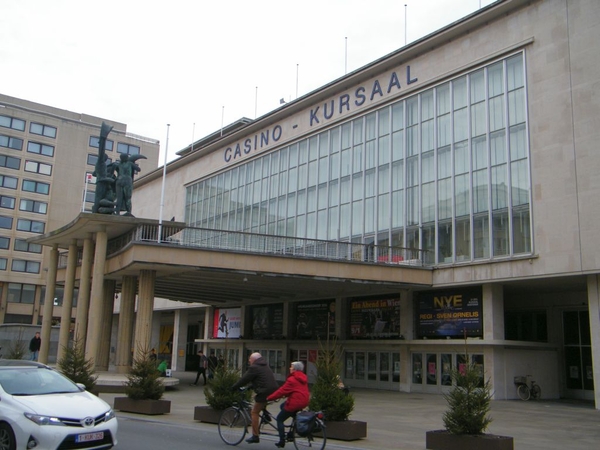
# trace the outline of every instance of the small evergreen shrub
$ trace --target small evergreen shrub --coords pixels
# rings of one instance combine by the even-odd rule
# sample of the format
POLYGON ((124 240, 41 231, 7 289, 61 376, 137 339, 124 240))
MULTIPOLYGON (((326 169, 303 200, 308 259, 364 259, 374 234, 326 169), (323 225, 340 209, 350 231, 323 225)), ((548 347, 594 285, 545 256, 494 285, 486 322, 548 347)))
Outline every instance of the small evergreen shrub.
POLYGON ((138 357, 134 359, 132 367, 127 377, 127 381, 125 384, 125 393, 129 398, 137 400, 147 399, 158 400, 162 398, 165 388, 160 378, 160 374, 156 367, 156 362, 150 358, 150 351, 146 349, 140 352, 138 357))
POLYGON ((454 369, 451 374, 454 385, 448 393, 443 395, 450 408, 443 414, 443 421, 447 431, 453 434, 482 435, 492 420, 488 415, 492 398, 491 387, 489 379, 484 382, 482 387, 481 372, 467 356, 467 362, 462 371, 454 369))
POLYGON ((325 347, 320 343, 316 361, 317 375, 315 383, 311 389, 311 398, 309 406, 311 411, 324 411, 326 421, 342 421, 347 420, 354 408, 354 397, 339 388, 340 374, 343 366, 341 356, 343 352, 335 340, 330 345, 329 340, 325 347))
MULTIPOLYGON (((216 368, 213 379, 204 388, 204 392, 206 401, 209 406, 216 410, 223 410, 233 405, 240 397, 239 391, 232 391, 232 386, 239 380, 241 372, 239 369, 233 369, 225 366, 221 366, 216 368)), ((248 400, 251 398, 251 391, 248 390, 243 393, 245 399, 248 400)))
POLYGON ((78 339, 75 339, 71 348, 68 347, 64 348, 64 355, 57 363, 59 371, 72 381, 75 383, 80 383, 84 385, 87 391, 92 391, 96 385, 97 375, 95 377, 94 366, 91 360, 86 360, 84 347, 82 341, 78 339))

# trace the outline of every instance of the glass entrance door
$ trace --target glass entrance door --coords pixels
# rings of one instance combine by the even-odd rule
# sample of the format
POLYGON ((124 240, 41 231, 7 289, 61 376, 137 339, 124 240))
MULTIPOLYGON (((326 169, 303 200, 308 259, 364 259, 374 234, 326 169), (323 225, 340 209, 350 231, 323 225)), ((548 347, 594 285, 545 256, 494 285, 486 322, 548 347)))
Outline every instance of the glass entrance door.
POLYGON ((594 382, 593 377, 592 362, 591 341, 588 311, 563 311, 563 331, 566 379, 566 387, 569 392, 569 397, 589 399, 593 398, 594 382))
POLYGON ((398 352, 372 351, 365 352, 361 351, 346 351, 345 358, 343 378, 344 383, 349 386, 374 388, 377 389, 398 389, 398 384, 400 380, 400 356, 398 352))

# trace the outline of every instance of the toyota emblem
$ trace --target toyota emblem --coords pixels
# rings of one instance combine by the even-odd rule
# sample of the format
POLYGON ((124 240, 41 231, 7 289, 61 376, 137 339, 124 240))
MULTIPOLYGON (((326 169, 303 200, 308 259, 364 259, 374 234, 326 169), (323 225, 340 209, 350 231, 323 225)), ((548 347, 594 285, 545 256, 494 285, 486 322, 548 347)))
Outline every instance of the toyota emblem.
POLYGON ((83 425, 86 427, 90 427, 94 425, 94 418, 90 417, 85 417, 87 418, 83 419, 83 425))

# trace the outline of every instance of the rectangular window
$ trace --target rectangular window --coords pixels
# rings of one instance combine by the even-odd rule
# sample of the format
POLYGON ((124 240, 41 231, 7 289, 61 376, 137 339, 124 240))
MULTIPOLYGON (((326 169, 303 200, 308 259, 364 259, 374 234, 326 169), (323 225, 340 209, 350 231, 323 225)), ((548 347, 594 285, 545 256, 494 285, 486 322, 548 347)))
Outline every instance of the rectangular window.
POLYGON ((51 157, 54 156, 54 147, 50 145, 33 142, 29 141, 27 147, 28 152, 42 155, 51 157))
POLYGON ((17 219, 17 230, 30 232, 37 233, 44 233, 45 226, 44 222, 37 221, 26 219, 17 219))
POLYGON ((130 144, 119 142, 117 145, 117 152, 119 153, 132 155, 136 155, 140 154, 140 148, 141 147, 130 144))
MULTIPOLYGON (((95 166, 96 163, 98 159, 98 156, 93 154, 88 154, 87 159, 87 164, 94 166, 95 166)), ((112 158, 108 157, 107 156, 106 165, 109 165, 111 162, 112 164, 112 158)))
POLYGON ((14 250, 24 252, 42 254, 42 245, 33 243, 29 243, 23 239, 15 239, 14 246, 14 250))
POLYGON ((32 261, 13 259, 11 267, 11 271, 15 272, 38 273, 40 272, 40 263, 36 261, 32 261))
POLYGON ((6 237, 0 236, 0 249, 9 249, 10 245, 10 238, 6 237))
POLYGON ((16 170, 20 170, 20 158, 11 157, 11 156, 0 155, 0 167, 4 167, 16 170))
POLYGON ((8 136, 4 135, 0 135, 0 147, 4 147, 12 149, 21 151, 23 146, 23 140, 18 138, 8 136))
POLYGON ((0 175, 0 187, 8 188, 11 189, 15 189, 17 188, 18 180, 17 178, 8 176, 0 175))
POLYGON ((22 190, 27 192, 31 192, 48 195, 50 186, 48 183, 39 182, 31 180, 23 180, 22 185, 22 190))
POLYGON ((29 128, 30 133, 52 138, 56 138, 56 134, 57 130, 55 127, 47 125, 36 123, 31 122, 30 125, 30 130, 29 128))
POLYGON ((12 227, 13 222, 13 218, 4 216, 0 216, 0 228, 7 229, 11 229, 12 227))
POLYGON ((14 209, 15 205, 15 198, 7 196, 1 195, 0 196, 0 207, 3 208, 10 209, 14 209))
POLYGON ((20 201, 19 210, 24 211, 32 212, 42 214, 47 214, 47 208, 48 204, 44 202, 37 201, 26 199, 21 199, 20 201))
POLYGON ((25 163, 24 170, 28 172, 37 173, 50 176, 52 172, 52 165, 42 163, 35 161, 26 160, 25 163))
MULTIPOLYGON (((89 139, 89 145, 90 147, 99 148, 99 137, 95 136, 91 136, 89 139)), ((105 145, 105 150, 108 151, 113 151, 114 141, 110 140, 106 140, 105 145)))
POLYGON ((31 284, 9 283, 8 286, 8 292, 7 301, 13 303, 19 303, 32 304, 34 303, 36 286, 31 284))
POLYGON ((15 118, 8 116, 0 115, 0 126, 13 129, 20 131, 24 131, 25 129, 25 121, 20 119, 15 118))
POLYGON ((5 271, 7 268, 7 262, 8 262, 7 258, 0 258, 0 270, 5 271))

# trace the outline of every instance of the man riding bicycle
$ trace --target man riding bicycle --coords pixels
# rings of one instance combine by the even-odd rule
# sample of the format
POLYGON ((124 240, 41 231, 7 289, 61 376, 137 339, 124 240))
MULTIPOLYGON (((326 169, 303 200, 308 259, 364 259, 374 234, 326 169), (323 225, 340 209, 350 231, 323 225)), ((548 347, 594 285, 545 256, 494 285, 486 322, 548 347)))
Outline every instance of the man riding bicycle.
POLYGON ((297 412, 302 410, 308 406, 310 397, 307 377, 304 373, 304 363, 297 361, 290 364, 290 373, 284 384, 276 391, 271 394, 267 397, 267 401, 273 401, 283 397, 287 397, 285 401, 281 405, 281 410, 277 417, 277 426, 280 440, 275 445, 279 448, 285 447, 285 431, 284 422, 289 418, 294 416, 297 412))
POLYGON ((252 427, 252 437, 246 440, 247 443, 259 443, 259 414, 267 406, 267 396, 275 391, 278 385, 275 379, 274 375, 267 362, 257 351, 249 356, 249 368, 241 378, 233 385, 232 390, 236 390, 243 386, 250 384, 255 393, 255 402, 251 411, 252 427))

